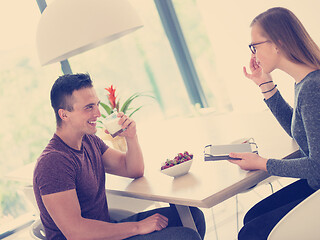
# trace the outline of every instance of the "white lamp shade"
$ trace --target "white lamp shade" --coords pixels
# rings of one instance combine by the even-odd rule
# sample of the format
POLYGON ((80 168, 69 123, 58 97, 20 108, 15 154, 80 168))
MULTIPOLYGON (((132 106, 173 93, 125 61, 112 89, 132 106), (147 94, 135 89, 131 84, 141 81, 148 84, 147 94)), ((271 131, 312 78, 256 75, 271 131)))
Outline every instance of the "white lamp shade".
POLYGON ((43 12, 38 25, 36 40, 36 44, 41 65, 45 65, 64 60, 75 55, 96 47, 116 39, 143 26, 139 17, 133 8, 127 0, 57 0, 48 5, 43 12))

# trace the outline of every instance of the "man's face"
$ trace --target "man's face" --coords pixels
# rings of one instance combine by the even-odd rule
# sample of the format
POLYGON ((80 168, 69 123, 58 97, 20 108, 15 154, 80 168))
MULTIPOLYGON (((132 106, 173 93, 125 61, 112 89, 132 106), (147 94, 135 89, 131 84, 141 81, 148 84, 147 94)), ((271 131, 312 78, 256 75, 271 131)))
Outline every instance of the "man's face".
POLYGON ((78 132, 82 135, 87 134, 96 134, 96 124, 97 118, 101 116, 99 109, 99 104, 100 102, 93 87, 89 87, 74 91, 70 99, 69 98, 70 103, 73 107, 73 110, 71 112, 67 111, 68 118, 67 119, 67 126, 71 128, 73 132, 74 131, 78 132))

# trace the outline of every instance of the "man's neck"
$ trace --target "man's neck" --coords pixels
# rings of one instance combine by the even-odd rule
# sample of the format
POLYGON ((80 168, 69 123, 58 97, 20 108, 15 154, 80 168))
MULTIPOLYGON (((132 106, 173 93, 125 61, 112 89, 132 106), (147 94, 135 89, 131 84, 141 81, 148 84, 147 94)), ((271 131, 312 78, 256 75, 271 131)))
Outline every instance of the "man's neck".
POLYGON ((56 133, 68 146, 77 150, 81 150, 82 142, 83 135, 79 135, 79 133, 75 133, 67 130, 62 127, 57 127, 56 132, 56 133))

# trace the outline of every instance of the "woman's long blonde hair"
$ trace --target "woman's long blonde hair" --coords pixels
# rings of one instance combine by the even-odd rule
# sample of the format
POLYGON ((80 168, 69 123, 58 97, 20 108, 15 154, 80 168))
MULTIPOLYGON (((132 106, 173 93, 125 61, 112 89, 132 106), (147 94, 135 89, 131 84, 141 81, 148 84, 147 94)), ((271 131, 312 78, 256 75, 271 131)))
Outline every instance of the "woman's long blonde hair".
POLYGON ((255 24, 259 24, 267 38, 276 44, 282 51, 290 61, 297 63, 305 64, 313 68, 318 69, 320 68, 320 50, 316 43, 312 39, 302 24, 299 20, 291 11, 285 8, 277 7, 275 8, 271 8, 254 18, 250 26, 252 26, 255 24))

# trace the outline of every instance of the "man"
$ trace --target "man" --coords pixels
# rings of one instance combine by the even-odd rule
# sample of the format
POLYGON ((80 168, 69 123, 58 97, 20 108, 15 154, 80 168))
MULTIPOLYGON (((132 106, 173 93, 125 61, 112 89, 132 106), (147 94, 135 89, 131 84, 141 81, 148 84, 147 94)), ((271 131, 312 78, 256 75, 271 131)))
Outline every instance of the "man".
POLYGON ((145 239, 204 239, 205 225, 203 213, 198 208, 190 208, 199 232, 183 227, 175 207, 160 208, 137 214, 119 222, 112 221, 109 216, 105 190, 105 172, 131 178, 137 178, 144 175, 144 165, 142 153, 137 136, 135 122, 122 113, 118 114, 120 124, 125 131, 120 134, 126 138, 128 150, 125 154, 106 146, 102 140, 95 136, 97 119, 101 116, 99 109, 99 100, 93 87, 89 74, 75 74, 73 75, 65 75, 58 78, 51 89, 51 104, 55 112, 57 125, 55 134, 39 158, 35 167, 33 185, 36 198, 40 211, 40 217, 45 229, 47 239, 124 239, 128 238, 136 240, 145 239))

